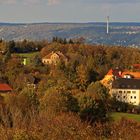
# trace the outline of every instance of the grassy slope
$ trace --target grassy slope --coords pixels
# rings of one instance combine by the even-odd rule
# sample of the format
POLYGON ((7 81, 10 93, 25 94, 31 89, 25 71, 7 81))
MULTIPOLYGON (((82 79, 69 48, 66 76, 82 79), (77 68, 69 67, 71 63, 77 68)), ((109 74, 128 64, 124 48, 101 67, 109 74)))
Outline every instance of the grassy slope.
POLYGON ((30 53, 17 53, 15 54, 23 57, 27 57, 27 64, 30 64, 31 63, 31 59, 35 56, 39 54, 39 52, 34 52, 30 53))
POLYGON ((17 55, 30 58, 34 57, 34 56, 39 54, 39 52, 34 52, 32 53, 19 53, 15 54, 17 55))
POLYGON ((140 122, 140 115, 135 114, 123 113, 122 113, 115 112, 111 114, 111 116, 113 119, 113 120, 117 121, 121 119, 122 117, 132 120, 136 120, 134 121, 140 122))

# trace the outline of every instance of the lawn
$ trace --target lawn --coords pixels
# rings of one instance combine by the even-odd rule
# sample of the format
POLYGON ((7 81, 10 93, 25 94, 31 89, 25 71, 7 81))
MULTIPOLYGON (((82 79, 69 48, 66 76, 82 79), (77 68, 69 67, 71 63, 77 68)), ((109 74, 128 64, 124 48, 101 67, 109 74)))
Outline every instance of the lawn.
POLYGON ((31 59, 35 56, 39 54, 39 52, 33 52, 31 53, 16 53, 16 55, 27 58, 27 65, 29 65, 31 63, 31 59))
POLYGON ((132 120, 136 120, 134 121, 140 122, 140 115, 135 114, 123 113, 122 113, 115 112, 111 114, 111 116, 113 119, 113 120, 117 121, 121 119, 122 117, 132 120))
POLYGON ((34 57, 34 56, 39 54, 39 52, 34 52, 30 53, 17 53, 15 54, 23 57, 31 58, 34 57))

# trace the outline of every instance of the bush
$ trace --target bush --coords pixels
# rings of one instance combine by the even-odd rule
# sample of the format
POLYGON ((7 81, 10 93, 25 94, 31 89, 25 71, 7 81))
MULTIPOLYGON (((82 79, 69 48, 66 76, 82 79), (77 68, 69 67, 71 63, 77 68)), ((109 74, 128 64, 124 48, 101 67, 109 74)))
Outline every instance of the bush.
POLYGON ((80 109, 79 114, 81 118, 81 119, 85 120, 89 122, 101 121, 105 121, 107 118, 106 119, 107 115, 107 112, 105 104, 105 102, 103 102, 100 100, 98 100, 98 101, 93 98, 92 96, 87 93, 86 93, 84 94, 83 94, 78 97, 78 101, 80 109))
POLYGON ((21 130, 17 130, 14 135, 13 138, 13 140, 36 140, 31 136, 25 131, 21 130))
POLYGON ((73 112, 77 112, 78 110, 78 104, 77 99, 72 96, 71 93, 70 93, 67 91, 63 90, 59 90, 55 88, 50 88, 52 89, 48 89, 46 93, 42 99, 41 102, 41 108, 47 111, 50 110, 48 111, 53 111, 54 113, 65 112, 69 112, 69 111, 73 112))

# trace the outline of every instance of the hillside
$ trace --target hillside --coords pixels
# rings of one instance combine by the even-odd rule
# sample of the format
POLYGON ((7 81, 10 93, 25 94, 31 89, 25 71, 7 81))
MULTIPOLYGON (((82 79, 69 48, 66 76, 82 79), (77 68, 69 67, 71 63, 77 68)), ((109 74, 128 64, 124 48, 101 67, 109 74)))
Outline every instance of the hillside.
POLYGON ((50 40, 54 36, 56 36, 69 39, 70 38, 76 38, 83 37, 85 38, 87 43, 97 44, 116 45, 139 47, 140 46, 140 42, 139 37, 140 39, 140 24, 138 23, 111 23, 110 26, 110 33, 108 36, 106 33, 106 24, 104 23, 42 23, 24 24, 20 24, 14 23, 16 24, 8 23, 0 23, 0 38, 2 38, 6 40, 21 40, 25 39, 34 40, 41 40, 46 39, 50 40))

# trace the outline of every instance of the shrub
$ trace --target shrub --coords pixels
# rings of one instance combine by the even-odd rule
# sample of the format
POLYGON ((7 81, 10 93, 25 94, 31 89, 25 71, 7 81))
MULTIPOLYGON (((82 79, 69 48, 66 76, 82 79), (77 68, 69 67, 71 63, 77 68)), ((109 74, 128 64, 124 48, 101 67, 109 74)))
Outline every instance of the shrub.
POLYGON ((64 90, 60 90, 55 88, 52 88, 48 90, 47 91, 44 97, 42 98, 41 103, 41 108, 45 110, 49 110, 55 112, 53 113, 66 112, 70 112, 68 111, 77 112, 78 110, 78 104, 77 99, 72 96, 70 92, 64 90))

